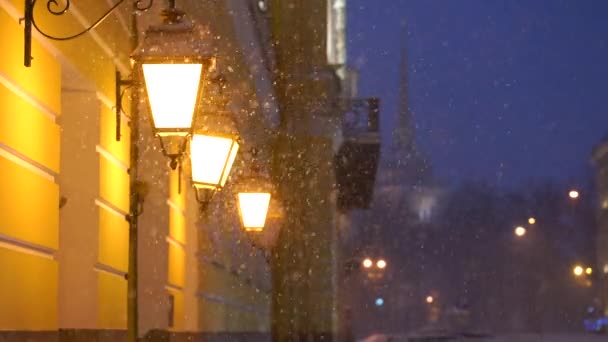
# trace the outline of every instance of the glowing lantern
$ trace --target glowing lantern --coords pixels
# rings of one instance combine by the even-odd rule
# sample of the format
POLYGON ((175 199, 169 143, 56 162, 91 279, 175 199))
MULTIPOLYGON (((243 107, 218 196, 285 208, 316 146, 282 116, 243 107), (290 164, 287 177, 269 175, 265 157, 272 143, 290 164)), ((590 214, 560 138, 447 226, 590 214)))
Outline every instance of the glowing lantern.
POLYGON ((273 191, 273 187, 269 179, 262 175, 260 172, 256 158, 257 152, 253 150, 253 156, 250 168, 251 170, 251 175, 241 180, 237 187, 237 195, 239 214, 242 226, 246 231, 259 232, 264 229, 269 210, 273 191))
POLYGON ((243 228, 247 231, 262 231, 265 225, 268 210, 271 196, 271 194, 262 192, 256 193, 250 193, 246 192, 238 194, 238 204, 241 221, 243 228))
POLYGON ((183 20, 183 12, 173 9, 165 11, 165 20, 163 24, 156 26, 151 26, 146 32, 142 43, 131 56, 134 63, 136 72, 142 80, 147 96, 147 101, 154 133, 160 138, 164 154, 171 158, 171 167, 175 169, 178 160, 185 151, 187 138, 192 132, 193 120, 202 100, 203 85, 209 74, 215 68, 215 61, 210 44, 210 39, 197 29, 189 22, 183 20))
POLYGON ((192 179, 194 186, 198 189, 206 189, 219 190, 224 186, 236 157, 239 145, 235 138, 198 134, 194 134, 190 143, 190 156, 192 164, 192 179))

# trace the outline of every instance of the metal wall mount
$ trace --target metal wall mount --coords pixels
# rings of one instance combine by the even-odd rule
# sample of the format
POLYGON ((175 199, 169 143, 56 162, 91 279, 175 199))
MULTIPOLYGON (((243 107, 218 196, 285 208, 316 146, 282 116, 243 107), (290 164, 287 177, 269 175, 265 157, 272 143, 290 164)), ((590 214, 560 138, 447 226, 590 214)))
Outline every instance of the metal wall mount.
MULTIPOLYGON (((30 67, 33 58, 31 53, 32 43, 32 28, 36 29, 36 31, 46 38, 57 41, 66 41, 74 39, 87 33, 99 26, 112 12, 127 0, 119 0, 88 27, 81 31, 71 35, 58 37, 48 33, 41 29, 36 22, 34 15, 34 8, 39 0, 24 0, 24 17, 19 19, 20 23, 24 23, 24 66, 30 67)), ((56 0, 47 0, 46 4, 46 8, 49 13, 55 16, 60 16, 68 13, 71 5, 71 0, 64 0, 62 5, 56 0)), ((146 11, 152 7, 154 0, 134 0, 134 10, 140 12, 146 11)))

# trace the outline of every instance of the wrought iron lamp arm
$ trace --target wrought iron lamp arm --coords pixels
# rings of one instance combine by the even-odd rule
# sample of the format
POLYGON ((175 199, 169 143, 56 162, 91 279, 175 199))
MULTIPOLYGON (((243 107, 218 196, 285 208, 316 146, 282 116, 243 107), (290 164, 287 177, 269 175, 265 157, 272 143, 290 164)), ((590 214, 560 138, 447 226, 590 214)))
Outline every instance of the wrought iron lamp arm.
MULTIPOLYGON (((19 21, 25 23, 24 32, 24 65, 30 68, 32 59, 31 51, 32 27, 36 29, 41 35, 49 39, 59 41, 67 41, 81 36, 96 28, 100 24, 117 8, 127 0, 119 0, 90 26, 82 31, 68 36, 61 37, 57 37, 43 31, 36 22, 34 16, 34 10, 37 0, 25 0, 24 17, 19 21)), ((69 11, 71 0, 65 0, 65 4, 62 9, 57 0, 47 0, 46 8, 49 13, 56 16, 63 15, 69 11)), ((146 11, 152 7, 154 0, 134 0, 134 9, 139 12, 146 11)))

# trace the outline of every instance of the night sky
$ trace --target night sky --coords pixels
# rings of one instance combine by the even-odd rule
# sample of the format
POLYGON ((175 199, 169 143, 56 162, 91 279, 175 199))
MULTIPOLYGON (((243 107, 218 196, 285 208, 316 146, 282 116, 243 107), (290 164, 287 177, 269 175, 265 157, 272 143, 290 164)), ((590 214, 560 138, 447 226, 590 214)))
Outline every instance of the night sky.
POLYGON ((399 66, 401 51, 405 47, 408 61, 408 90, 409 106, 415 122, 420 149, 429 155, 436 175, 445 182, 456 182, 465 179, 482 179, 494 184, 512 186, 532 180, 554 179, 564 183, 582 184, 590 177, 590 155, 592 147, 608 134, 607 102, 608 98, 608 1, 522 0, 501 1, 483 0, 348 0, 348 63, 360 70, 359 90, 361 96, 379 96, 382 100, 383 146, 388 146, 398 102, 399 66))

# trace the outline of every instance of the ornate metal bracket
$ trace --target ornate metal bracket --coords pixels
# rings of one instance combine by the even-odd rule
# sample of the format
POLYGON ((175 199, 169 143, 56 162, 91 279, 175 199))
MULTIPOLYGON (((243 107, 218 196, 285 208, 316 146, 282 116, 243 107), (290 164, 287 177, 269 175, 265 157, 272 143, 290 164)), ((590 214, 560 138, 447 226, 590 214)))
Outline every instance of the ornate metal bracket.
MULTIPOLYGON (((34 9, 38 0, 25 0, 24 17, 19 20, 24 23, 24 66, 30 67, 33 58, 31 54, 32 38, 32 28, 34 28, 43 36, 49 39, 59 41, 67 41, 81 36, 96 28, 100 24, 117 8, 127 0, 119 0, 113 5, 100 17, 90 26, 82 31, 71 35, 61 37, 57 37, 43 31, 37 24, 34 17, 34 9)), ((60 16, 66 14, 70 8, 70 0, 64 0, 63 8, 57 0, 47 0, 46 8, 49 13, 56 16, 60 16)), ((134 10, 140 12, 148 10, 152 7, 154 0, 134 0, 134 10)))
POLYGON ((123 112, 122 100, 124 96, 125 91, 132 87, 134 83, 133 80, 127 79, 123 79, 121 73, 118 71, 116 71, 115 75, 115 104, 116 126, 116 141, 121 141, 121 115, 123 112))

